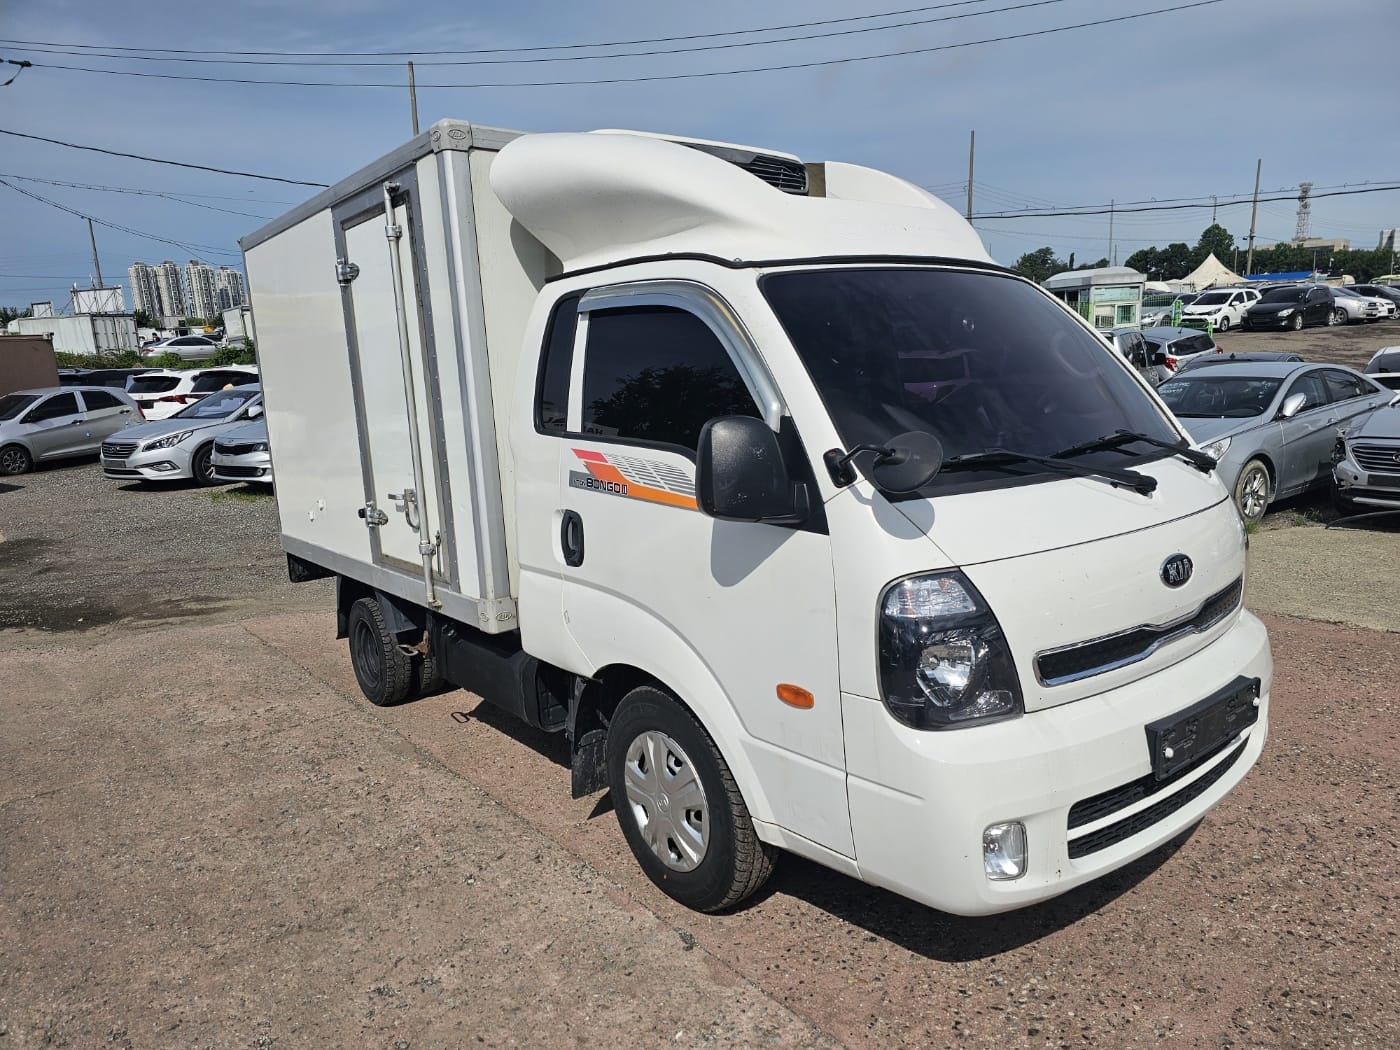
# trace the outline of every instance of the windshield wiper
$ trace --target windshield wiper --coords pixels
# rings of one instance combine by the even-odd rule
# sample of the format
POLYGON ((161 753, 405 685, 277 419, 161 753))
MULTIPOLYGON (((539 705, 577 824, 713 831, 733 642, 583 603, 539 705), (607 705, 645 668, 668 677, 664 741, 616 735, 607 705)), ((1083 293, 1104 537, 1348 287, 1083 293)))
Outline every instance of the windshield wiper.
POLYGON ((1171 451, 1185 460, 1202 473, 1212 472, 1217 466, 1216 460, 1207 454, 1179 442, 1168 442, 1140 433, 1120 429, 1112 434, 1078 444, 1055 453, 1055 457, 1068 457, 1095 451, 1121 448, 1125 445, 1139 442, 1171 451))
POLYGON ((1129 470, 1090 466, 1057 457, 1047 457, 998 448, 981 452, 964 454, 945 461, 942 466, 943 471, 1014 466, 1021 464, 1036 464, 1056 473, 1080 477, 1102 477, 1116 487, 1126 487, 1146 496, 1154 491, 1158 483, 1155 478, 1129 470))

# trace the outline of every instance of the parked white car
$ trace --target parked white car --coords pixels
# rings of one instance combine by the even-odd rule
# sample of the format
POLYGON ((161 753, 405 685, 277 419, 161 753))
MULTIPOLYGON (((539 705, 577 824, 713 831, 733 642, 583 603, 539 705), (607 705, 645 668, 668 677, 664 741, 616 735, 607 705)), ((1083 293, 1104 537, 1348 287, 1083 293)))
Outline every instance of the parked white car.
POLYGON ((211 369, 171 370, 155 370, 136 377, 131 381, 127 391, 137 404, 145 420, 158 420, 171 417, 190 404, 210 393, 227 387, 256 382, 259 374, 256 366, 229 365, 211 369))
POLYGON ((1385 307, 1393 305, 1379 297, 1366 296, 1345 287, 1333 288, 1335 308, 1344 315, 1344 323, 1378 322, 1389 315, 1385 307))
POLYGON ((218 341, 204 336, 188 335, 165 339, 141 348, 140 352, 143 357, 154 357, 167 353, 173 353, 188 361, 206 360, 213 357, 221 349, 218 341))
POLYGON ((14 392, 0 397, 0 475, 26 474, 36 462, 92 454, 104 439, 128 426, 138 415, 134 402, 121 391, 97 387, 53 387, 14 392))
POLYGON ((1194 301, 1182 308, 1181 318, 1202 318, 1210 321, 1214 330, 1222 332, 1241 325, 1247 307, 1258 298, 1257 294, 1241 289, 1212 289, 1201 293, 1194 301))
POLYGON ((272 461, 269 449, 267 427, 264 419, 259 419, 233 429, 215 439, 211 460, 215 479, 224 482, 244 482, 271 485, 273 481, 272 461))
POLYGON ((211 460, 214 440, 223 433, 263 414, 261 387, 246 385, 216 392, 188 406, 171 418, 135 426, 102 443, 101 451, 104 476, 116 480, 170 480, 193 479, 204 485, 216 484, 211 460))

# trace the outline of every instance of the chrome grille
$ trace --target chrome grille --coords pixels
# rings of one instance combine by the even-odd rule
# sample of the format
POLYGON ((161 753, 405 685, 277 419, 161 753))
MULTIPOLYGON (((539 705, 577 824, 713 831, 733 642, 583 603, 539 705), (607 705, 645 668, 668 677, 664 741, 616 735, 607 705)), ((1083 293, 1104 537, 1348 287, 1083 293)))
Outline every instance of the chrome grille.
POLYGON ((102 456, 106 458, 119 459, 124 459, 133 454, 138 446, 136 442, 104 442, 101 447, 102 456))
POLYGON ((1358 465, 1369 471, 1390 472, 1400 474, 1400 444, 1389 446, 1359 444, 1353 447, 1353 455, 1358 465))
POLYGON ((1169 624, 1140 626, 1111 635, 1040 653, 1036 656, 1036 675, 1044 686, 1057 686, 1127 666, 1145 659, 1161 647, 1191 634, 1204 632, 1221 621, 1241 603, 1244 578, 1240 578, 1202 603, 1195 613, 1169 624))

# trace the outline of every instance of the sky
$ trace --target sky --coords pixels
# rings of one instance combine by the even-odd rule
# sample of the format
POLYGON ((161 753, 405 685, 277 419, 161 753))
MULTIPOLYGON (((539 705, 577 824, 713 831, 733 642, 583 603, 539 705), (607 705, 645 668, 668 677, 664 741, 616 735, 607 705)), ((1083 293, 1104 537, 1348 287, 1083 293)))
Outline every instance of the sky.
MULTIPOLYGON (((449 117, 533 132, 623 127, 734 142, 883 168, 965 207, 969 132, 976 130, 974 214, 1188 198, 1247 199, 1262 160, 1262 196, 1293 196, 1304 179, 1325 190, 1400 183, 1400 117, 1392 82, 1400 7, 1394 0, 1352 0, 1341 14, 1311 0, 1222 0, 1130 19, 1193 0, 785 0, 660 4, 640 0, 374 3, 369 0, 246 0, 233 6, 167 2, 97 4, 87 0, 0 0, 0 61, 30 60, 33 68, 0 65, 0 115, 0 129, 150 157, 330 184, 412 137, 404 58, 383 52, 416 52, 420 125, 449 117), (619 83, 519 86, 522 82, 660 77, 809 63, 808 68, 619 83), (209 82, 168 76, 337 82, 331 87, 209 82), (657 38, 690 38, 603 48, 578 46, 657 38), (588 57, 621 51, 668 52, 607 59, 588 57), (1044 32, 1115 17, 1118 23, 1044 32)), ((142 162, 0 134, 0 250, 0 306, 50 300, 64 310, 72 285, 88 286, 95 275, 85 219, 18 193, 15 186, 99 221, 96 234, 104 282, 124 284, 132 261, 241 265, 236 240, 317 192, 311 187, 142 162)), ((1003 264, 1046 244, 1081 263, 1110 255, 1110 220, 1103 216, 974 219, 991 255, 1003 264)), ((1400 191, 1315 198, 1311 233, 1372 249, 1382 228, 1400 226, 1400 191)), ((1111 245, 1120 262, 1141 247, 1196 240, 1212 218, 1208 208, 1114 214, 1111 245)), ((1292 239, 1297 203, 1285 199, 1259 205, 1257 244, 1292 239)), ((1242 244, 1249 233, 1248 200, 1220 207, 1217 218, 1242 244)))

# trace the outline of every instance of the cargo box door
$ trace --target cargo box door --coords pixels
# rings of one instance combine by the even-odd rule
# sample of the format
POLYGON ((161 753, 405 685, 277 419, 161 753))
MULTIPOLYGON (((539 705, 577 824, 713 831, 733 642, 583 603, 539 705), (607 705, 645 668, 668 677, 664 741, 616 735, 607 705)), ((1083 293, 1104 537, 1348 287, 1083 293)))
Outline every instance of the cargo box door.
POLYGON ((414 264, 416 229, 407 197, 396 203, 393 219, 403 233, 397 241, 387 238, 383 206, 343 224, 345 258, 359 269, 349 288, 354 329, 350 347, 358 372, 358 408, 367 502, 387 516, 380 526, 368 529, 375 562, 421 574, 423 561, 419 542, 435 543, 433 574, 447 581, 448 569, 439 536, 442 529, 440 487, 433 451, 437 446, 432 426, 437 414, 428 397, 428 370, 425 358, 420 291, 414 264), (398 252, 403 289, 411 376, 407 374, 402 360, 391 251, 398 252), (408 399, 414 399, 423 478, 422 492, 415 491, 408 399))

